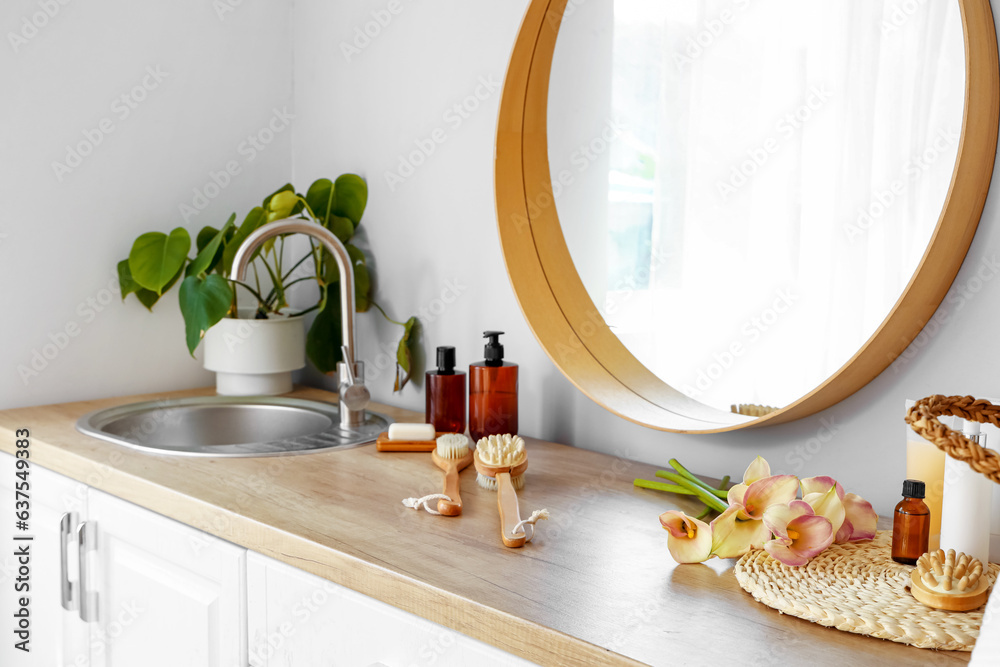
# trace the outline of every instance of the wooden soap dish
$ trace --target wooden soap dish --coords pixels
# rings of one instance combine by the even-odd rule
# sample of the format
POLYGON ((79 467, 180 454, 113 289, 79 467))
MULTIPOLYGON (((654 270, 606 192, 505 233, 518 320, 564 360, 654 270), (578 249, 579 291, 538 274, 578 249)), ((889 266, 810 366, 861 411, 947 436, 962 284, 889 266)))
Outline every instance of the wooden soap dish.
POLYGON ((435 440, 416 441, 394 440, 390 440, 387 431, 380 433, 376 441, 376 445, 377 451, 392 452, 430 452, 435 450, 437 445, 436 438, 446 434, 443 432, 436 432, 435 440))

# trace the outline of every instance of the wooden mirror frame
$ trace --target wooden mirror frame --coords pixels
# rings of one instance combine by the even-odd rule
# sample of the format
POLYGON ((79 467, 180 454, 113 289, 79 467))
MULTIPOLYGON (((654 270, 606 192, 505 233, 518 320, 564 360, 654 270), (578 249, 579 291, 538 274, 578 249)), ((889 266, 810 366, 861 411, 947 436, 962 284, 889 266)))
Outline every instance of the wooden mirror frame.
POLYGON ((929 320, 945 296, 961 266, 976 231, 992 177, 1000 116, 1000 78, 995 27, 989 0, 959 0, 964 31, 966 76, 963 121, 957 158, 943 210, 916 271, 885 320, 847 363, 805 396, 765 417, 751 418, 730 413, 697 402, 662 381, 633 356, 609 328, 584 287, 573 263, 558 221, 548 160, 547 115, 549 78, 558 31, 568 0, 532 0, 526 12, 510 60, 501 99, 496 142, 495 184, 498 227, 508 275, 528 325, 556 366, 587 396, 619 417, 660 430, 689 433, 711 433, 792 421, 816 413, 850 396, 877 376, 902 353, 929 320))

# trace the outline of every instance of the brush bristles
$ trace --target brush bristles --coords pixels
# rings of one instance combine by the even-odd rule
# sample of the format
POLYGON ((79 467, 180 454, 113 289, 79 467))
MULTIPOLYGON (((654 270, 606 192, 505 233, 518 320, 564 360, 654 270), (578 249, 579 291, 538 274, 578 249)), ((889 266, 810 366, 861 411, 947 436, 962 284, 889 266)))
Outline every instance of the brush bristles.
POLYGON ((463 434, 452 433, 443 435, 437 438, 436 452, 441 458, 458 459, 464 457, 469 453, 471 441, 468 437, 463 434))
POLYGON ((523 462, 526 457, 525 442, 520 436, 508 434, 502 435, 492 435, 482 438, 478 441, 476 449, 480 460, 484 463, 491 466, 509 466, 513 467, 523 462))
MULTIPOLYGON (((477 472, 477 483, 483 488, 492 491, 498 491, 498 483, 495 477, 490 477, 477 472)), ((525 483, 524 474, 511 476, 511 482, 514 489, 519 490, 523 488, 525 483)))

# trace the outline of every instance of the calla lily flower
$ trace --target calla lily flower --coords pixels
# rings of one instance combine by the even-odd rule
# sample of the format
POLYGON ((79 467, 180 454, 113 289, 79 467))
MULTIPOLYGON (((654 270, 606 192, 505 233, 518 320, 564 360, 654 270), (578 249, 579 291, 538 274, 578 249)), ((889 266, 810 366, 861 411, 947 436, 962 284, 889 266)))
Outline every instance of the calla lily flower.
POLYGON ((734 558, 742 556, 753 547, 759 548, 770 536, 770 532, 761 520, 739 520, 738 517, 741 507, 736 505, 730 507, 714 520, 711 525, 712 533, 712 554, 720 558, 734 558))
POLYGON ((761 520, 764 512, 769 506, 776 504, 786 504, 796 497, 799 484, 797 478, 791 475, 777 475, 763 478, 755 481, 743 489, 739 489, 740 485, 736 485, 729 490, 727 498, 731 506, 737 506, 741 508, 738 518, 745 520, 748 519, 761 520))
MULTIPOLYGON (((764 548, 772 557, 786 565, 795 567, 803 565, 827 548, 833 541, 835 533, 828 518, 815 514, 812 506, 802 500, 794 500, 786 505, 772 505, 764 514, 763 522, 775 537, 764 544, 764 548)), ((831 490, 836 498, 835 485, 831 490)))
POLYGON ((734 504, 734 498, 738 498, 740 503, 749 485, 756 481, 770 476, 770 467, 766 460, 762 457, 758 455, 750 464, 744 473, 742 483, 736 484, 729 489, 727 497, 729 504, 734 504))
POLYGON ((834 478, 827 476, 816 476, 800 480, 800 484, 803 498, 812 493, 826 493, 831 486, 837 486, 837 494, 839 498, 843 499, 845 494, 843 487, 834 478))
POLYGON ((814 492, 806 494, 802 500, 811 506, 815 514, 827 518, 831 524, 834 535, 840 530, 846 517, 846 511, 838 491, 838 486, 835 483, 822 492, 814 492))
POLYGON ((677 563, 696 563, 706 561, 712 554, 712 548, 713 544, 711 527, 700 520, 690 517, 679 511, 667 511, 660 515, 659 519, 664 529, 668 531, 668 550, 677 563))
POLYGON ((846 514, 845 519, 840 529, 836 534, 835 542, 840 543, 853 542, 875 538, 877 527, 877 514, 870 503, 858 495, 851 493, 845 495, 842 500, 846 514))

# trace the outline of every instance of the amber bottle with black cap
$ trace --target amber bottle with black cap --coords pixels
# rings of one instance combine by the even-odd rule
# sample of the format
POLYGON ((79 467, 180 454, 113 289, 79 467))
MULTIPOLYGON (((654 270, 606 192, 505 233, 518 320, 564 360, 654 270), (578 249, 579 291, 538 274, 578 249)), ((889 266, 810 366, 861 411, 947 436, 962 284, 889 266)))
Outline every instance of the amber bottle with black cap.
POLYGON ((458 433, 464 434, 466 425, 466 374, 461 371, 455 371, 455 348, 451 346, 438 346, 437 351, 437 370, 428 371, 425 376, 426 407, 425 412, 425 422, 432 424, 437 432, 458 433))
POLYGON ((894 561, 905 564, 914 565, 921 555, 928 551, 930 524, 930 510, 923 500, 925 496, 925 482, 917 480, 908 479, 903 482, 903 498, 897 505, 894 512, 891 556, 894 561))
POLYGON ((508 434, 516 435, 518 431, 518 364, 503 361, 504 349, 498 338, 505 332, 497 331, 486 331, 483 336, 488 339, 484 352, 484 360, 471 364, 469 368, 469 431, 474 443, 481 438, 496 434, 508 434))

